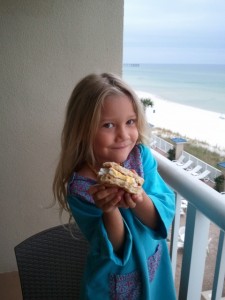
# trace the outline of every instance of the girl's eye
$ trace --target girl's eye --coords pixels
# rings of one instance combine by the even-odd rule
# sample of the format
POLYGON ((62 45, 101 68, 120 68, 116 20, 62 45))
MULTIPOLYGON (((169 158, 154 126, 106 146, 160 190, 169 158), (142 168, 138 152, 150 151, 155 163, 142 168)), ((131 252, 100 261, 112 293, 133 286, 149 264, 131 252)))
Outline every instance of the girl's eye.
POLYGON ((102 125, 104 126, 103 127, 111 129, 109 128, 113 128, 114 125, 111 123, 106 123, 102 125))
POLYGON ((128 120, 127 123, 128 125, 132 125, 136 123, 136 120, 134 119, 130 119, 132 120, 128 120))

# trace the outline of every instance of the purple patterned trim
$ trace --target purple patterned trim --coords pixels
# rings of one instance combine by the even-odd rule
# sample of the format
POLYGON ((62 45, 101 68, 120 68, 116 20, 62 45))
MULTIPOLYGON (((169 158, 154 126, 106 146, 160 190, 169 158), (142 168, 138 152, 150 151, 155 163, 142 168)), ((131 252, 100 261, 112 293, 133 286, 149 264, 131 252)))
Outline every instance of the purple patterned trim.
POLYGON ((162 251, 162 246, 160 243, 157 247, 156 252, 152 256, 148 258, 148 266, 149 276, 150 282, 152 282, 154 278, 156 271, 157 270, 161 259, 162 251))
POLYGON ((84 200, 94 204, 94 202, 93 198, 88 192, 89 188, 94 184, 96 184, 96 181, 79 175, 76 173, 74 173, 71 181, 69 182, 68 187, 68 194, 74 196, 79 196, 84 200))
POLYGON ((111 293, 110 295, 110 299, 115 300, 136 300, 140 299, 141 291, 141 282, 139 273, 136 271, 131 273, 123 275, 110 275, 110 289, 111 293))
MULTIPOLYGON (((140 274, 137 270, 133 272, 128 274, 121 275, 111 274, 109 278, 110 286, 110 299, 115 300, 136 300, 141 299, 141 279, 140 274)), ((160 263, 162 252, 162 245, 160 244, 159 243, 154 254, 148 258, 147 263, 148 270, 149 276, 149 281, 152 282, 155 276, 157 270, 160 263)))

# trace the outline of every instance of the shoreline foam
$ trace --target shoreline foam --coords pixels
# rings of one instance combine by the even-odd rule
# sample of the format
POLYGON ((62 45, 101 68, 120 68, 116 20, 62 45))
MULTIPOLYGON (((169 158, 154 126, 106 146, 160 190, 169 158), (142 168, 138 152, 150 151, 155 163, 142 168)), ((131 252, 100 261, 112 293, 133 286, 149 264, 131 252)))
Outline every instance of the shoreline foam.
POLYGON ((222 151, 223 153, 225 150, 225 119, 221 118, 220 113, 212 112, 197 108, 180 104, 163 99, 153 94, 146 92, 140 91, 136 91, 137 95, 141 98, 150 98, 154 104, 153 108, 146 108, 146 114, 148 122, 154 125, 154 127, 164 128, 171 131, 191 139, 195 139, 201 142, 205 142, 210 146, 222 151))

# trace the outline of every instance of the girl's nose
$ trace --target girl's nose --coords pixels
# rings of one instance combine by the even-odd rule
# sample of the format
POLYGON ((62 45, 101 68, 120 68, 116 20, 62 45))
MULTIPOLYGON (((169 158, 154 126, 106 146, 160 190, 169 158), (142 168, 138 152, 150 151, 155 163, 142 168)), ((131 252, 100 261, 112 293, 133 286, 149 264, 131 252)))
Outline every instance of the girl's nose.
POLYGON ((118 126, 116 133, 116 137, 120 139, 125 139, 128 135, 128 131, 126 127, 124 126, 120 126, 119 128, 118 126))

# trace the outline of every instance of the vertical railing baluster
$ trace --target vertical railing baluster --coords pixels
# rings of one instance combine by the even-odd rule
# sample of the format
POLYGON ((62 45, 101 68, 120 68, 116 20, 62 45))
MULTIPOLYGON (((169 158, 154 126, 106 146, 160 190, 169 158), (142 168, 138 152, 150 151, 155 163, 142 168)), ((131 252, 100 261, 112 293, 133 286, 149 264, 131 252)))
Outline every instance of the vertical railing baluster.
POLYGON ((186 300, 201 299, 201 292, 204 274, 206 252, 208 241, 208 237, 210 221, 193 206, 194 205, 189 204, 187 210, 186 227, 184 245, 182 266, 179 293, 179 300, 186 300))
POLYGON ((217 300, 221 299, 223 288, 224 279, 225 275, 225 242, 224 233, 221 229, 220 232, 218 247, 216 263, 215 270, 213 285, 212 296, 211 300, 217 300))
POLYGON ((172 225, 170 250, 170 254, 172 266, 172 271, 174 279, 175 279, 176 268, 177 260, 177 250, 178 236, 180 221, 180 215, 181 199, 181 195, 180 195, 176 193, 176 208, 175 217, 172 225))

